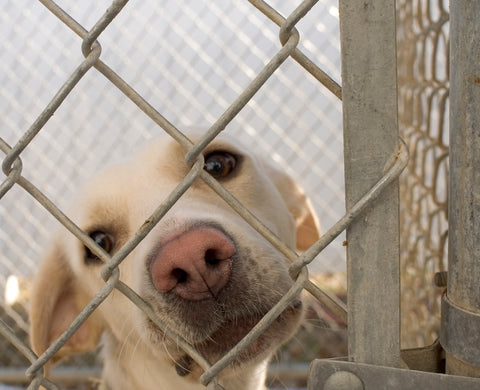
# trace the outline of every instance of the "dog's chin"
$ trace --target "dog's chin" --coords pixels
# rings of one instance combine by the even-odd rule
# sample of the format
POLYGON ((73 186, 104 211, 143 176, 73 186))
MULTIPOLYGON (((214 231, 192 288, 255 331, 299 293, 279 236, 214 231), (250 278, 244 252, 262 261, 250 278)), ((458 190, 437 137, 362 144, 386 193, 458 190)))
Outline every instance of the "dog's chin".
MULTIPOLYGON (((224 322, 208 335, 191 329, 185 334, 179 329, 175 329, 188 341, 212 364, 218 361, 240 342, 253 328, 261 319, 263 315, 244 316, 224 322), (196 340, 192 342, 192 334, 196 340), (203 338, 199 340, 200 333, 203 338)), ((235 358, 230 367, 234 369, 244 364, 263 360, 269 358, 277 347, 288 340, 299 326, 303 313, 301 300, 296 300, 257 338, 235 358)), ((159 348, 163 351, 167 350, 168 354, 176 361, 181 361, 185 362, 188 357, 181 349, 174 340, 168 339, 164 334, 152 321, 148 320, 148 326, 145 328, 149 344, 153 348, 159 348)), ((193 373, 199 376, 201 372, 200 368, 192 360, 188 359, 191 363, 187 373, 193 373)))

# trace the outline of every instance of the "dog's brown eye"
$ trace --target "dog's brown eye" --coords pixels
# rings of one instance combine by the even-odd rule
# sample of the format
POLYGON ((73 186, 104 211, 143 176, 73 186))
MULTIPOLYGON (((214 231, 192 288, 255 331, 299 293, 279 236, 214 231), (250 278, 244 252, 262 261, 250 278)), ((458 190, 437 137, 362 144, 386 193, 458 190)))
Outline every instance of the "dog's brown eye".
POLYGON ((227 152, 219 151, 215 151, 205 156, 205 162, 204 169, 215 178, 223 178, 229 175, 235 168, 237 161, 235 156, 227 152))
MULTIPOLYGON (((112 236, 102 231, 95 231, 90 234, 90 236, 96 243, 98 245, 108 253, 112 251, 114 246, 114 242, 112 236)), ((85 246, 85 262, 87 265, 92 264, 102 264, 101 260, 95 255, 91 252, 92 251, 85 246)))

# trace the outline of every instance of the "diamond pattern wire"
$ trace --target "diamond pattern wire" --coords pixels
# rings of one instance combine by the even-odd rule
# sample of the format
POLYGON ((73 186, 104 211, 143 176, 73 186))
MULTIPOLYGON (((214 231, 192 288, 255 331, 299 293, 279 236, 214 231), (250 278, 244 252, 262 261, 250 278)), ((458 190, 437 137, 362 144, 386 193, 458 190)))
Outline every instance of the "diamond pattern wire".
MULTIPOLYGON (((338 11, 335 1, 273 2, 271 9, 261 1, 250 1, 260 12, 244 1, 220 2, 169 2, 147 1, 137 4, 115 1, 109 11, 110 1, 84 2, 60 1, 56 4, 48 0, 7 1, 0 10, 1 46, 6 58, 0 65, 2 128, 0 135, 4 175, 0 177, 0 289, 4 290, 8 275, 31 276, 49 232, 58 224, 51 214, 86 243, 89 239, 60 212, 74 193, 78 183, 106 164, 119 160, 133 149, 166 132, 191 150, 187 157, 194 166, 172 198, 160 206, 152 220, 159 218, 198 175, 220 194, 269 240, 292 260, 291 274, 296 280, 294 287, 239 345, 243 349, 268 325, 295 296, 306 289, 341 316, 344 312, 308 279, 307 264, 314 270, 344 270, 344 254, 341 233, 352 219, 398 176, 406 162, 406 151, 401 145, 397 162, 380 182, 344 217, 344 202, 340 88, 309 61, 317 64, 335 79, 339 79, 338 11), (301 183, 313 201, 326 232, 319 242, 299 257, 274 237, 202 170, 203 165, 198 152, 224 128, 249 147, 268 155, 301 183), (181 131, 193 126, 207 133, 197 145, 191 146, 181 131), (290 15, 286 22, 279 14, 290 15)), ((444 40, 445 9, 419 17, 441 25, 432 37, 429 28, 413 17, 413 10, 400 2, 399 13, 414 25, 414 40, 424 39, 413 53, 425 56, 416 63, 425 76, 420 91, 400 93, 400 102, 406 107, 415 99, 416 115, 429 100, 422 93, 436 91, 433 98, 444 104, 445 81, 435 72, 429 73, 424 59, 444 40)), ((19 338, 24 338, 28 328, 21 308, 1 303, 2 316, 13 320, 10 326, 19 327, 13 333, 1 323, 1 334, 24 355, 14 364, 25 364, 25 358, 33 363, 29 370, 32 381, 29 388, 58 388, 40 375, 41 369, 54 353, 50 350, 38 360, 19 338)), ((73 326, 78 326, 114 288, 125 294, 156 321, 155 317, 136 294, 117 279, 116 266, 136 243, 134 239, 109 261, 102 274, 107 283, 73 326)), ((206 370, 201 380, 209 388, 216 388, 216 376, 235 356, 231 352, 212 366, 185 342, 179 344, 206 370)), ((442 132, 430 133, 407 137, 410 148, 421 150, 425 138, 442 141, 437 153, 427 154, 442 175, 444 171, 445 138, 442 132)), ((428 228, 442 231, 443 218, 440 211, 428 228)), ((438 189, 434 201, 443 208, 445 202, 438 189)), ((401 81, 408 85, 411 76, 407 68, 401 81)), ((60 348, 68 334, 51 347, 60 348)), ((431 191, 433 184, 428 182, 425 187, 431 191)), ((141 233, 146 235, 152 224, 141 233)))
POLYGON ((447 2, 418 1, 415 8, 412 2, 401 1, 397 4, 399 25, 397 33, 398 51, 399 118, 400 132, 408 144, 411 156, 406 172, 401 178, 401 261, 402 283, 401 305, 402 311, 402 348, 430 345, 438 336, 439 328, 441 288, 434 287, 434 274, 446 270, 447 265, 447 236, 448 230, 447 211, 448 155, 448 102, 449 88, 448 71, 449 19, 447 2))
MULTIPOLYGON (((325 208, 324 226, 331 226, 343 208, 342 200, 340 105, 327 89, 307 78, 304 71, 289 58, 298 43, 299 34, 288 27, 283 36, 284 48, 278 41, 278 25, 284 22, 278 13, 269 14, 274 23, 246 3, 233 1, 234 7, 211 3, 154 2, 136 7, 114 0, 112 9, 103 14, 109 3, 83 4, 76 2, 43 2, 56 16, 36 2, 9 2, 0 13, 7 27, 2 44, 12 60, 2 65, 1 105, 7 126, 2 131, 3 166, 1 214, 2 224, 2 269, 0 283, 4 288, 9 275, 28 277, 35 271, 35 265, 47 236, 56 223, 48 214, 53 214, 84 240, 89 240, 60 212, 80 182, 106 164, 121 158, 132 149, 163 133, 154 122, 159 123, 183 145, 187 139, 163 118, 173 118, 180 129, 192 126, 208 129, 230 107, 230 114, 209 134, 210 138, 225 125, 244 142, 266 153, 301 180, 305 162, 313 166, 303 178, 315 201, 316 187, 329 188, 316 198, 317 208, 325 208), (336 178, 317 167, 319 159, 304 153, 303 157, 297 158, 308 140, 321 147, 337 167, 336 178), (324 138, 335 139, 338 153, 332 153, 324 138), (97 67, 117 88, 91 67, 97 67), (317 175, 324 176, 327 183, 319 183, 317 175), (21 41, 20 52, 11 42, 21 41), (21 156, 23 166, 16 170, 19 161, 16 156, 21 156), (88 34, 81 25, 93 27, 88 34), (94 41, 99 34, 101 47, 94 41), (338 202, 336 211, 332 205, 332 200, 338 202), (234 103, 240 94, 242 103, 234 103), (40 201, 50 212, 38 206, 40 201), (57 17, 70 26, 70 31, 57 17), (312 125, 318 130, 311 134, 312 125)), ((81 322, 114 287, 136 301, 134 293, 115 279, 115 265, 123 259, 118 257, 104 271, 106 290, 77 322, 81 322)), ((23 351, 26 358, 36 363, 28 370, 32 378, 31 389, 41 383, 48 388, 56 387, 39 376, 39 370, 53 352, 49 352, 38 361, 28 349, 23 351)), ((212 370, 194 350, 190 353, 207 370, 204 382, 214 387, 217 372, 233 358, 229 355, 212 370)), ((341 269, 343 265, 343 249, 340 244, 326 258, 331 260, 330 268, 341 269)), ((296 288, 278 306, 276 313, 304 288, 306 277, 303 270, 296 288)), ((309 30, 325 32, 327 27, 317 21, 306 25, 309 30)), ((326 62, 338 79, 338 56, 326 62)), ((27 331, 26 318, 16 315, 15 326, 27 331)), ((16 338, 6 327, 1 331, 13 344, 22 345, 16 338)), ((318 44, 309 43, 307 52, 319 57, 318 44)), ((337 27, 333 17, 328 27, 329 34, 335 35, 337 27)), ((16 311, 5 304, 8 318, 16 311)), ((293 261, 296 257, 292 251, 282 247, 293 261)), ((303 5, 306 11, 316 3, 309 1, 303 5)), ((192 172, 191 180, 199 175, 198 169, 192 172)), ((57 348, 65 341, 59 340, 52 348, 57 348)), ((190 159, 195 160, 197 151, 193 151, 190 159)), ((261 1, 255 6, 266 8, 261 1)), ((165 204, 158 214, 165 213, 165 204)))

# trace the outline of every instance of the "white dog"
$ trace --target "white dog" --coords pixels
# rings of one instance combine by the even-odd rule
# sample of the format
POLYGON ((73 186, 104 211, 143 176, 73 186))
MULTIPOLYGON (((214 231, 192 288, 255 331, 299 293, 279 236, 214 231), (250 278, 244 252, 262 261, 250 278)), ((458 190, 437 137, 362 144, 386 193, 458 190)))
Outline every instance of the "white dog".
MULTIPOLYGON (((283 295, 293 283, 287 271, 286 259, 264 239, 199 178, 151 232, 120 265, 120 279, 137 292, 169 327, 179 333, 213 364, 235 345, 283 295)), ((94 349, 101 341, 104 364, 103 387, 113 390, 203 389, 198 380, 203 371, 175 342, 164 335, 145 314, 119 292, 115 290, 58 353, 55 360, 94 349)), ((79 195, 70 214, 75 222, 109 253, 114 253, 129 239, 188 172, 184 159, 185 151, 174 141, 154 143, 129 162, 110 168, 91 181, 79 195)), ((308 200, 291 179, 265 162, 224 140, 214 140, 205 151, 205 169, 211 174, 274 233, 293 249, 305 250, 319 237, 318 225, 308 200)), ((62 333, 85 305, 104 284, 100 274, 102 263, 71 234, 64 229, 53 240, 36 278, 31 301, 31 340, 35 352, 40 354, 62 333)), ((297 300, 219 376, 221 385, 229 390, 263 389, 267 363, 276 348, 294 333, 302 316, 301 301, 297 300)))

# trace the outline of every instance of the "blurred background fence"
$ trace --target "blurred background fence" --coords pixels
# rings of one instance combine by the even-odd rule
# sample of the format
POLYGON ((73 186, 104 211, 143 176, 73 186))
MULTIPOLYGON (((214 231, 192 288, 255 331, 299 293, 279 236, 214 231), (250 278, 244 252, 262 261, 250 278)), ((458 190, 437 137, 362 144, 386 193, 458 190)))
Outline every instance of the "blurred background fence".
MULTIPOLYGON (((279 48, 278 27, 246 1, 145 1, 129 3, 101 36, 102 59, 172 123, 181 129, 189 128, 206 129, 217 119, 279 48)), ((446 223, 446 188, 448 139, 448 88, 448 4, 440 0, 398 0, 398 65, 400 130, 411 150, 411 162, 401 182, 402 270, 402 346, 409 347, 431 343, 438 329, 438 290, 433 285, 433 274, 445 267, 446 223)), ((226 129, 249 148, 274 160, 304 187, 319 215, 324 231, 333 225, 344 212, 343 155, 341 102, 292 59, 288 59, 226 129)), ((118 160, 164 132, 98 72, 92 71, 85 76, 22 155, 23 174, 61 208, 65 208, 80 183, 107 164, 118 160)), ((0 6, 0 119, 0 138, 14 145, 82 59, 80 38, 35 0, 4 0, 0 6)), ((22 190, 14 187, 0 201, 0 291, 7 293, 0 303, 1 317, 23 338, 27 337, 28 325, 25 313, 28 297, 28 279, 34 274, 45 243, 58 223, 22 190)), ((320 0, 297 26, 300 33, 300 48, 335 80, 340 81, 340 45, 337 0, 320 0)), ((319 355, 299 343, 328 340, 321 353, 336 356, 344 350, 344 333, 321 307, 315 306, 313 319, 305 325, 309 335, 282 354, 290 358, 309 360, 319 355), (327 329, 330 337, 318 336, 327 329)), ((344 293, 345 254, 342 235, 325 249, 311 265, 311 270, 335 292, 344 293)), ((59 0, 58 4, 88 30, 111 4, 110 0, 85 1, 59 0)), ((6 340, 0 339, 0 366, 23 366, 26 362, 6 340)), ((301 1, 274 0, 269 4, 283 15, 289 14, 301 1)))
POLYGON ((449 119, 448 103, 449 89, 449 24, 448 1, 420 1, 399 0, 397 4, 397 45, 399 125, 401 135, 407 143, 410 150, 410 161, 401 178, 400 186, 401 262, 402 287, 401 300, 402 313, 401 322, 402 348, 430 345, 438 336, 440 321, 440 296, 443 290, 434 285, 435 272, 447 271, 447 235, 448 231, 447 206, 449 119))

